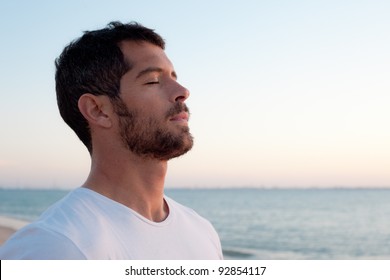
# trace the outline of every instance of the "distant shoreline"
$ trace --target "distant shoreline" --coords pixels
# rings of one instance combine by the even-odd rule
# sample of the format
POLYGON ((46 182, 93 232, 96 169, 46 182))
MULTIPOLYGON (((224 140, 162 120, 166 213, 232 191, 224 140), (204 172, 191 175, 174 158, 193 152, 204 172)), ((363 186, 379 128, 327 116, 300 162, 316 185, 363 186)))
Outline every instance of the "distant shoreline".
MULTIPOLYGON (((170 190, 390 190, 390 185, 386 186, 341 186, 302 186, 247 186, 196 186, 174 187, 166 186, 165 190, 169 191, 170 190)), ((78 187, 66 189, 68 188, 42 187, 17 187, 0 185, 0 190, 21 190, 23 191, 27 190, 32 191, 54 191, 69 192, 73 190, 78 187)))

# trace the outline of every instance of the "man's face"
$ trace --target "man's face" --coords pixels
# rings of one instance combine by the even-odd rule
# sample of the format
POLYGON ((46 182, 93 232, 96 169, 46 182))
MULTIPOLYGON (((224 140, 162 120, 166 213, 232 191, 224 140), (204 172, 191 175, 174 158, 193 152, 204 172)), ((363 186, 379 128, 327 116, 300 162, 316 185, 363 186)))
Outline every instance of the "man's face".
POLYGON ((118 117, 119 131, 123 144, 132 152, 142 157, 163 160, 167 160, 184 154, 192 148, 193 140, 188 127, 189 111, 184 102, 189 97, 189 92, 176 81, 176 74, 171 63, 161 48, 146 42, 139 43, 126 41, 121 43, 121 48, 126 60, 131 64, 131 69, 122 77, 120 85, 120 99, 114 100, 113 104, 118 117))

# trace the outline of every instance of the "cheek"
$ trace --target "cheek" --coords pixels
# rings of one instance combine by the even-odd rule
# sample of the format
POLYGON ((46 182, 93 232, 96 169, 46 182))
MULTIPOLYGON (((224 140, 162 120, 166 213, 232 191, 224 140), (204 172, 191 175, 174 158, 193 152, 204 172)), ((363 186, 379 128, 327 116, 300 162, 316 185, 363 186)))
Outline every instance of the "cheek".
POLYGON ((123 94, 121 97, 124 102, 129 110, 132 111, 138 112, 140 117, 144 118, 147 117, 154 117, 160 119, 164 117, 172 106, 173 105, 169 102, 161 91, 156 91, 145 89, 141 90, 139 89, 131 93, 133 94, 123 94))
POLYGON ((133 108, 138 108, 138 109, 143 116, 148 116, 156 118, 164 118, 167 114, 170 108, 168 104, 162 101, 158 98, 153 98, 155 99, 148 99, 142 100, 145 102, 140 102, 133 108))

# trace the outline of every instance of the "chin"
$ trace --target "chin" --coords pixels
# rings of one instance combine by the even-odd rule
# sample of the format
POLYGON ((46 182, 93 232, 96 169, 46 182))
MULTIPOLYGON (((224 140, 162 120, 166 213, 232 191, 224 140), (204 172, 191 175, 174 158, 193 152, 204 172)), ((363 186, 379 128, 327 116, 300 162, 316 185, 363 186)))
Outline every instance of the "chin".
POLYGON ((193 145, 193 139, 191 135, 190 135, 185 139, 184 139, 179 148, 178 146, 175 150, 172 150, 169 154, 167 153, 164 157, 163 156, 164 160, 168 160, 179 157, 184 155, 192 149, 193 145))

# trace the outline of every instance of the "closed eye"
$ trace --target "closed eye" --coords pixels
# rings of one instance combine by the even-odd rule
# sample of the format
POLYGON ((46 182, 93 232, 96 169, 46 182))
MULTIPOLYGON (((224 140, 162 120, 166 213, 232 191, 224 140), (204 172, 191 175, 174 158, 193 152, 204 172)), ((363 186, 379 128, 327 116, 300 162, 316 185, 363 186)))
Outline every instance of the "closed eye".
POLYGON ((145 85, 148 85, 159 84, 159 81, 153 81, 145 83, 145 85))

